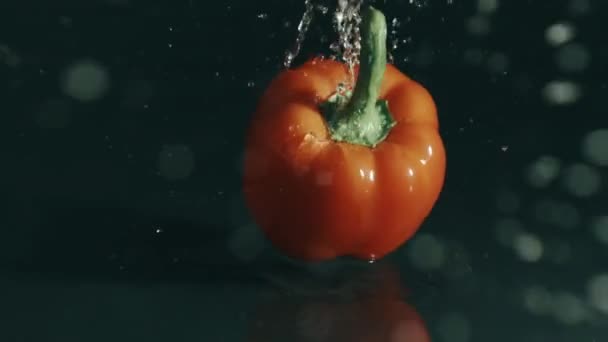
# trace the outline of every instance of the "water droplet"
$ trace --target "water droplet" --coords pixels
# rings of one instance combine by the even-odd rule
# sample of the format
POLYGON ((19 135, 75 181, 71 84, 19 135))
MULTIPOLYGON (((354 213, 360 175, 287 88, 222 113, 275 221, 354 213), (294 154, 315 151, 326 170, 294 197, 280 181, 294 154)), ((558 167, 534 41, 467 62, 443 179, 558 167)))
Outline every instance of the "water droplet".
POLYGON ((409 0, 409 3, 413 5, 418 8, 420 8, 428 6, 428 0, 409 0))
POLYGON ((324 15, 328 13, 329 9, 327 6, 320 5, 316 5, 318 6, 316 7, 318 11, 319 11, 324 15))
POLYGON ((394 50, 396 50, 398 48, 399 40, 400 39, 396 38, 392 40, 392 44, 391 48, 394 50))
POLYGON ((391 26, 394 28, 397 28, 401 26, 401 23, 397 17, 396 17, 394 18, 393 18, 391 22, 391 26))

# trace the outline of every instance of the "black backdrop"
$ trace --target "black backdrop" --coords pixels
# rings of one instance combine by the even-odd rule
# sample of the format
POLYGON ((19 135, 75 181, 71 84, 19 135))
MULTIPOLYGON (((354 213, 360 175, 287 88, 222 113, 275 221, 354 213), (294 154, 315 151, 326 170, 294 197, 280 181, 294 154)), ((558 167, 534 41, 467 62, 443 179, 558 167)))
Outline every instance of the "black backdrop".
MULTIPOLYGON (((62 1, 0 5, 0 60, 3 131, 1 178, 5 212, 0 217, 0 262, 7 304, 0 304, 10 341, 57 341, 133 338, 185 340, 242 340, 244 329, 232 325, 247 320, 247 304, 272 279, 295 288, 325 288, 327 282, 349 283, 352 273, 333 263, 300 269, 281 260, 253 230, 240 196, 239 171, 244 132, 257 100, 271 78, 280 70, 285 50, 293 44, 305 1, 121 1, 62 1), (66 87, 66 72, 77 63, 106 85, 83 92, 66 87)), ((438 204, 420 232, 441 238, 449 247, 449 259, 440 271, 422 271, 407 261, 413 247, 409 243, 386 260, 399 270, 433 333, 442 339, 442 312, 463 312, 469 320, 471 340, 561 340, 601 340, 604 314, 585 303, 586 320, 575 325, 527 312, 520 295, 528 285, 541 285, 556 293, 573 293, 584 302, 587 279, 605 269, 606 251, 591 232, 593 217, 605 214, 606 192, 601 189, 592 196, 574 197, 557 181, 541 189, 530 186, 525 170, 541 156, 551 155, 565 166, 585 161, 580 143, 587 133, 606 125, 606 60, 608 52, 601 29, 605 17, 603 1, 499 1, 496 11, 480 15, 476 1, 388 1, 375 1, 391 21, 395 17, 401 23, 393 37, 405 41, 393 53, 397 67, 426 86, 436 99, 448 157, 447 183, 438 204), (570 252, 560 261, 524 262, 497 241, 495 225, 505 218, 524 226, 530 232, 570 252), (565 66, 559 62, 559 48, 547 44, 546 29, 557 22, 568 22, 577 29, 573 42, 585 47, 585 69, 565 66), (571 81, 581 85, 581 99, 569 105, 550 105, 543 94, 547 82, 571 81), (538 202, 564 203, 576 218, 572 229, 555 228, 560 223, 538 217, 538 202)), ((314 53, 327 52, 328 40, 334 39, 327 16, 316 15, 296 64, 314 53)), ((553 205, 545 216, 565 208, 553 205)), ((598 166, 600 180, 607 180, 598 166)))

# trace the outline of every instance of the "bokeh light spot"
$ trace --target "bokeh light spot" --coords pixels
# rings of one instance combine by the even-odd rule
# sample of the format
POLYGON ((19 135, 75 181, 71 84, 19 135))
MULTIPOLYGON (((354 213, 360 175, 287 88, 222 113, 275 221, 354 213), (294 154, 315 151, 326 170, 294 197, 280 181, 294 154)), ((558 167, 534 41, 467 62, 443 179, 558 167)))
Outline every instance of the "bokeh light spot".
POLYGON ((497 10, 499 5, 499 1, 497 0, 478 0, 477 5, 478 11, 482 13, 486 13, 489 14, 493 13, 497 10))
POLYGON ((591 222, 591 230, 593 234, 598 241, 608 245, 608 215, 604 215, 606 216, 601 216, 593 218, 591 222))
POLYGON ((530 312, 537 315, 541 315, 550 314, 553 308, 553 299, 551 293, 546 289, 540 286, 531 286, 523 291, 523 295, 524 307, 530 312))
POLYGON ((471 338, 471 325, 468 319, 463 314, 459 313, 450 313, 444 315, 439 319, 438 326, 438 332, 440 337, 442 341, 449 342, 468 342, 471 338))
POLYGON ((441 242, 433 236, 428 234, 421 234, 413 239, 410 245, 409 252, 410 261, 415 267, 421 270, 426 270, 426 271, 438 269, 442 266, 445 260, 445 248, 441 242))
POLYGON ((539 238, 534 235, 530 233, 520 233, 515 237, 514 242, 514 249, 519 258, 524 261, 529 262, 537 262, 542 258, 543 254, 543 246, 542 242, 539 238))
POLYGON ((100 63, 90 60, 85 60, 76 63, 70 66, 65 70, 61 79, 61 87, 64 93, 78 100, 85 102, 97 100, 103 97, 109 87, 110 79, 107 70, 100 63))
POLYGON ((17 53, 12 49, 9 47, 5 45, 0 44, 0 63, 12 68, 16 67, 21 63, 21 59, 17 53))
POLYGON ((575 30, 573 26, 569 23, 564 22, 560 22, 552 25, 547 28, 545 32, 545 37, 548 43, 553 46, 558 46, 566 43, 570 41, 574 38, 575 34, 575 30))
POLYGON ((556 158, 551 156, 541 156, 527 168, 526 176, 528 183, 534 187, 541 188, 547 187, 552 182, 558 177, 560 170, 561 165, 560 160, 556 158))
POLYGON ((553 316, 561 323, 569 325, 574 325, 583 322, 587 317, 587 309, 583 301, 574 295, 569 293, 559 293, 554 295, 553 312, 553 316))
POLYGON ((598 129, 590 132, 584 137, 582 145, 583 154, 588 162, 592 163, 598 166, 608 166, 608 128, 604 128, 602 129, 598 129))
POLYGON ((577 208, 571 204, 567 202, 548 199, 543 199, 535 203, 534 208, 536 219, 540 222, 547 224, 553 225, 560 228, 567 229, 576 228, 580 223, 580 214, 577 208))
POLYGON ((250 224, 239 227, 235 230, 229 240, 229 249, 234 256, 241 261, 248 262, 252 261, 263 251, 265 239, 259 230, 255 225, 250 224))
POLYGON ((500 218, 495 224, 495 232, 496 238, 500 244, 506 247, 513 247, 514 243, 517 236, 524 231, 523 224, 518 219, 512 218, 500 218))
POLYGON ((545 242, 545 255, 547 259, 556 264, 564 265, 571 260, 572 254, 572 248, 568 241, 557 239, 551 239, 549 242, 545 242))
POLYGON ((492 54, 489 57, 487 62, 489 71, 495 73, 503 73, 507 72, 509 65, 509 61, 508 57, 504 54, 502 53, 496 52, 492 54))
POLYGON ((591 5, 590 0, 571 0, 569 6, 569 10, 571 14, 576 15, 583 15, 588 13, 591 9, 591 5))
POLYGON ((186 179, 191 175, 194 169, 195 161, 194 155, 190 148, 185 145, 177 144, 175 145, 165 145, 161 150, 158 157, 158 166, 160 174, 166 179, 172 181, 186 179))
POLYGON ((579 85, 575 83, 568 81, 558 81, 551 81, 543 88, 542 93, 545 100, 548 104, 555 105, 568 105, 577 102, 582 95, 582 91, 579 85))
POLYGON ((599 274, 592 277, 589 281, 587 285, 587 297, 589 304, 603 313, 608 314, 608 274, 599 274))
POLYGON ((563 183, 564 188, 572 195, 578 197, 588 197, 597 193, 600 189, 601 181, 601 177, 598 171, 594 168, 588 165, 579 163, 570 166, 564 170, 563 183))
POLYGON ((490 23, 487 17, 482 15, 477 15, 468 19, 466 23, 466 27, 470 34, 481 36, 488 34, 490 30, 490 23))

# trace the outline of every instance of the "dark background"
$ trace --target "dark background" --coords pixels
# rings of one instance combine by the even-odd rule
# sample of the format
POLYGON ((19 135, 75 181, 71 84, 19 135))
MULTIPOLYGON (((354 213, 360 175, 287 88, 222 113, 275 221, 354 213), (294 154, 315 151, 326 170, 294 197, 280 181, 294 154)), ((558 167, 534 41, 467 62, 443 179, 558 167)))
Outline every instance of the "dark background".
MULTIPOLYGON (((304 0, 214 1, 187 0, 163 1, 110 0, 104 1, 4 2, 0 7, 0 112, 3 118, 0 178, 4 205, 0 219, 0 340, 5 341, 248 341, 258 307, 264 307, 267 294, 306 304, 342 300, 362 284, 373 289, 388 281, 379 270, 389 269, 423 318, 435 341, 604 341, 607 337, 608 292, 607 221, 605 181, 607 138, 594 140, 592 153, 585 141, 590 132, 606 127, 608 47, 603 32, 606 3, 600 0, 501 0, 495 10, 486 10, 491 1, 375 1, 375 5, 400 22, 390 37, 402 41, 392 53, 397 67, 427 87, 436 100, 448 158, 447 182, 438 204, 416 238, 381 262, 370 266, 343 259, 318 265, 299 265, 281 258, 258 233, 243 207, 240 191, 240 162, 244 134, 256 102, 271 78, 281 70, 285 51, 295 43, 297 25, 304 10, 304 0), (579 86, 580 97, 566 103, 556 103, 547 84, 570 81, 579 86), (554 47, 546 39, 547 28, 559 22, 575 28, 575 37, 554 47)), ((327 16, 317 13, 295 65, 313 54, 324 53, 335 38, 327 16)), ((296 329, 280 332, 276 326, 261 327, 262 341, 318 341, 296 329)), ((293 317, 290 309, 279 305, 268 320, 293 317)), ((335 1, 315 1, 334 10, 335 1)), ((372 324, 374 318, 362 318, 358 325, 372 324)))

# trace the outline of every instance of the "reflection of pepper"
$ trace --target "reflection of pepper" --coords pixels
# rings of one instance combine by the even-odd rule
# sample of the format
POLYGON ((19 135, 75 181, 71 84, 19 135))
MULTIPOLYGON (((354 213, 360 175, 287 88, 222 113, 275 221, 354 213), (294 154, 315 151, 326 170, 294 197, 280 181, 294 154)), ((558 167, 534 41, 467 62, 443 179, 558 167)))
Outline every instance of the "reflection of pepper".
POLYGON ((346 286, 337 292, 321 292, 316 294, 296 295, 280 295, 260 303, 259 310, 255 311, 247 334, 249 342, 288 341, 297 342, 304 341, 417 342, 431 342, 430 336, 423 320, 414 307, 403 300, 399 293, 402 286, 396 273, 391 273, 392 269, 381 268, 377 274, 372 274, 373 279, 364 279, 369 273, 365 273, 363 279, 358 278, 350 279, 346 286))
POLYGON ((314 59, 294 70, 283 71, 271 84, 262 98, 250 128, 245 156, 244 191, 247 203, 255 220, 272 243, 289 256, 311 261, 323 260, 345 255, 366 259, 377 259, 394 250, 413 235, 434 206, 443 185, 445 170, 445 152, 438 130, 436 107, 429 93, 420 85, 386 63, 386 20, 381 12, 369 7, 363 14, 361 62, 352 96, 335 91, 350 77, 346 65, 330 60, 314 59))

